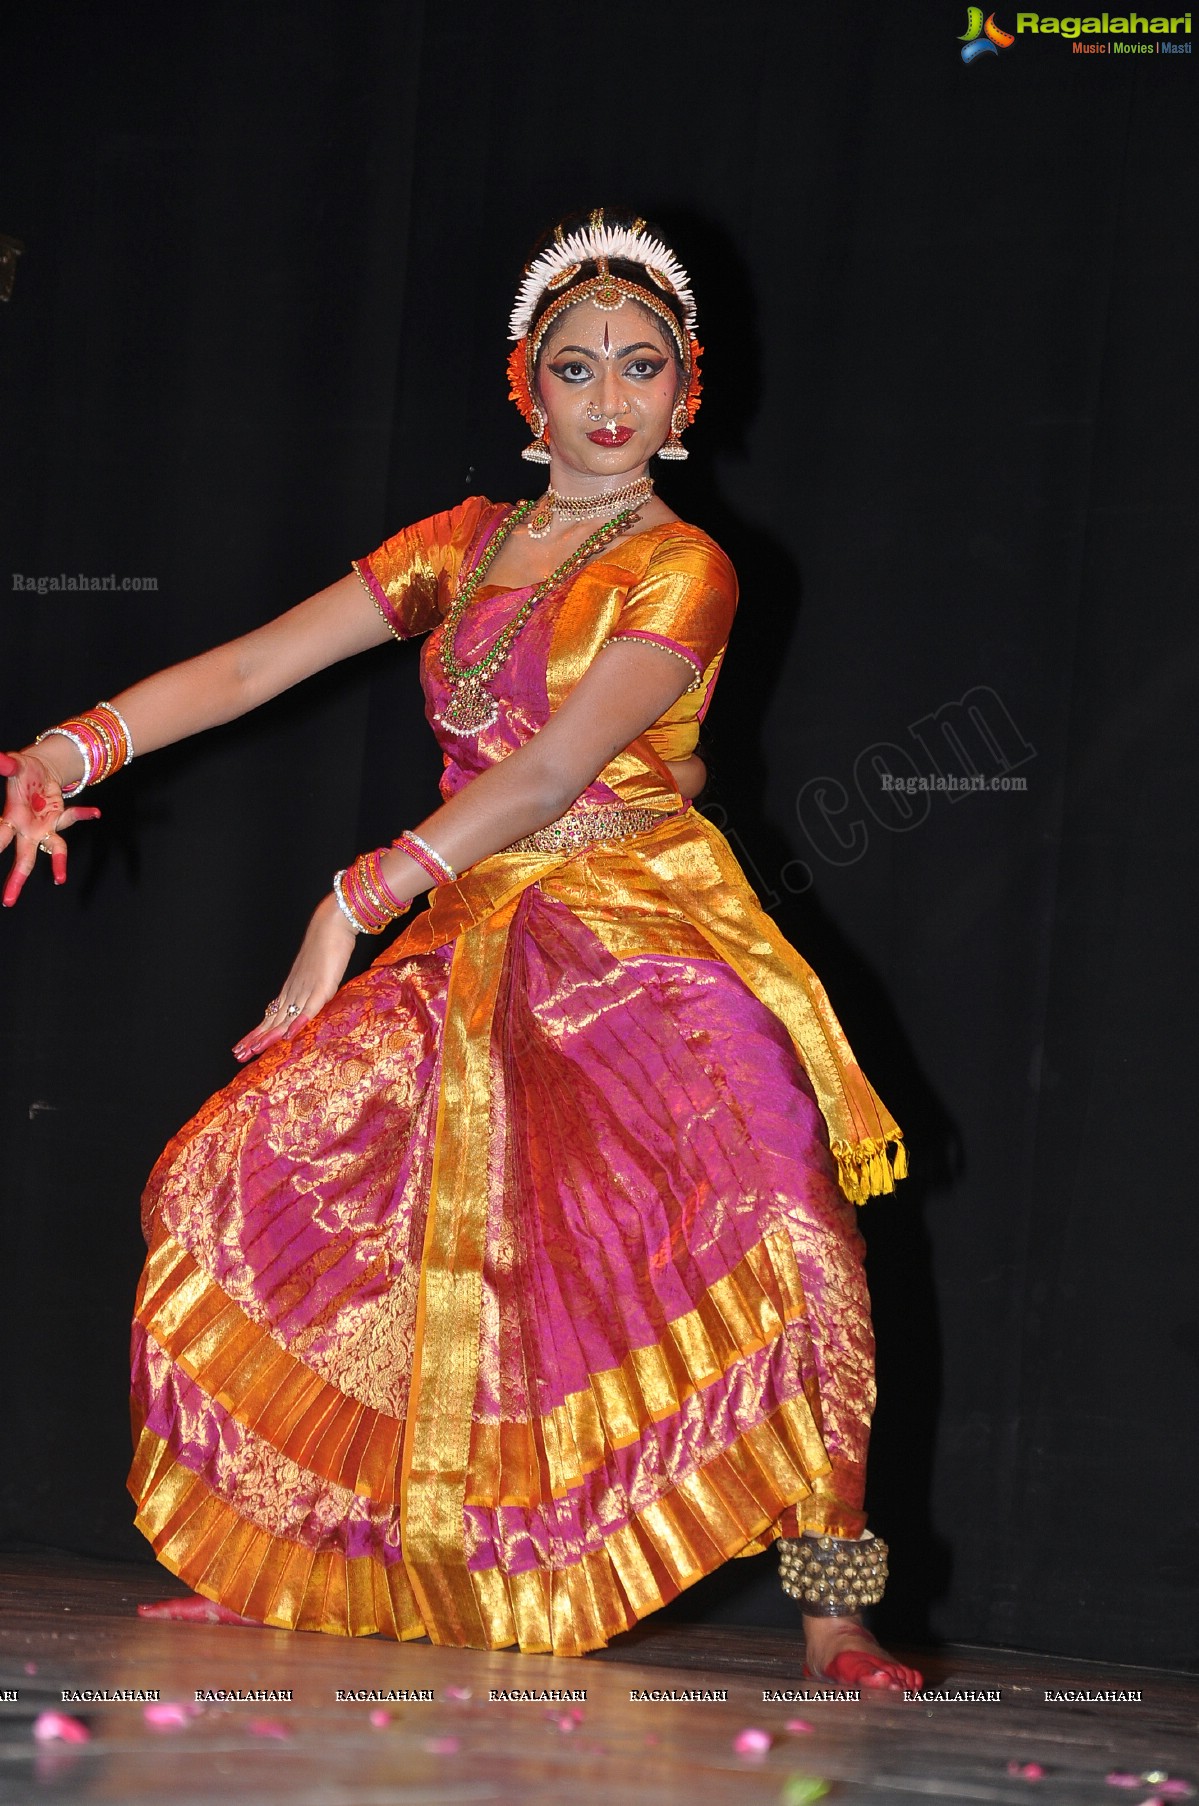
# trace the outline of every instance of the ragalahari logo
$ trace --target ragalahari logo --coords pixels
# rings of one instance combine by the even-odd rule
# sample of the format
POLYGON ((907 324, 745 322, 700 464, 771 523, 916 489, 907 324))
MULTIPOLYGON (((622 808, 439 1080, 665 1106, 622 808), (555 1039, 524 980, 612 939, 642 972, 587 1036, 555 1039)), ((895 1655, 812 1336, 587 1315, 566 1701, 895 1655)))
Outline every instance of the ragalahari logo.
POLYGON ((970 63, 982 54, 998 54, 998 50, 1010 47, 1015 42, 1014 35, 1004 31, 996 25, 993 12, 984 18, 982 7, 969 6, 967 10, 968 18, 968 30, 961 36, 962 48, 961 55, 964 62, 970 63))

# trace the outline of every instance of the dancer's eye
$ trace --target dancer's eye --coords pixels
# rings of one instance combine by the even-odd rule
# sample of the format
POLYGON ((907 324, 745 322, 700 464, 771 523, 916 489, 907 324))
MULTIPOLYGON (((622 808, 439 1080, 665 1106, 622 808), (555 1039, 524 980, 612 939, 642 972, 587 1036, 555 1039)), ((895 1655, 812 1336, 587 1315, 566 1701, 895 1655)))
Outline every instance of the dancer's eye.
POLYGON ((649 356, 639 356, 631 361, 626 368, 625 374, 641 381, 653 381, 666 366, 666 359, 649 356))
POLYGON ((572 383, 577 383, 589 380, 593 373, 588 365, 578 360, 571 359, 549 364, 550 371, 561 380, 572 383))

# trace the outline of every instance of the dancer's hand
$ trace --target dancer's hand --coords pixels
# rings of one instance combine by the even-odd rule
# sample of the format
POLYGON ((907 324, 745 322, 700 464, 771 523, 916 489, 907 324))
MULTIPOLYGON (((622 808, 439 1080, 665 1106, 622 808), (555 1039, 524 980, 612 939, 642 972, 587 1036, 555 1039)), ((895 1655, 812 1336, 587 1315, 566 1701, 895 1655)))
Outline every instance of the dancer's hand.
POLYGON ((319 904, 310 921, 298 955, 279 994, 268 1007, 259 1025, 233 1048, 236 1059, 243 1063, 304 1026, 335 994, 343 978, 356 938, 331 893, 319 904))
POLYGON ((46 760, 32 751, 0 755, 0 776, 7 780, 6 797, 0 828, 0 853, 11 844, 15 848, 12 867, 2 895, 3 907, 11 907, 16 901, 36 861, 39 848, 49 853, 55 885, 64 884, 67 876, 67 848, 62 834, 77 822, 99 818, 99 808, 64 804, 60 781, 46 760))

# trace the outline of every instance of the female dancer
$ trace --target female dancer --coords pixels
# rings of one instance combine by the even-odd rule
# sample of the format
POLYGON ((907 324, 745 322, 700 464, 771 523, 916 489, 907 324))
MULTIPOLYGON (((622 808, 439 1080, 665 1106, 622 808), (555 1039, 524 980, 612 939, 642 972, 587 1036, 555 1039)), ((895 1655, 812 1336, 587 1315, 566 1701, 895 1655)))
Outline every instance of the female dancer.
POLYGON ((919 1685, 863 1628, 861 1610, 881 1596, 886 1547, 865 1529, 864 1468, 873 1397, 872 1340, 855 1205, 903 1175, 900 1132, 858 1068, 817 979, 764 913, 721 834, 689 805, 703 771, 693 751, 725 651, 737 595, 729 560, 655 494, 648 461, 678 458, 700 395, 694 307, 685 270, 644 222, 595 215, 560 227, 526 269, 512 317, 511 391, 534 435, 525 457, 550 465, 545 495, 514 507, 477 497, 401 531, 335 584, 255 632, 137 684, 9 757, 1 844, 16 848, 3 902, 14 903, 41 847, 63 882, 68 827, 99 812, 70 800, 132 757, 242 714, 312 673, 388 637, 422 634, 425 707, 446 759, 440 808, 336 877, 277 996, 234 1052, 247 1068, 182 1130, 159 1159, 144 1198, 149 1254, 138 1295, 133 1347, 136 1519, 164 1562, 200 1596, 150 1609, 291 1627, 574 1654, 600 1646, 725 1561, 780 1542, 783 1584, 802 1606, 809 1669, 847 1684, 919 1685), (430 902, 366 973, 340 988, 356 934, 381 932, 424 890, 430 902))

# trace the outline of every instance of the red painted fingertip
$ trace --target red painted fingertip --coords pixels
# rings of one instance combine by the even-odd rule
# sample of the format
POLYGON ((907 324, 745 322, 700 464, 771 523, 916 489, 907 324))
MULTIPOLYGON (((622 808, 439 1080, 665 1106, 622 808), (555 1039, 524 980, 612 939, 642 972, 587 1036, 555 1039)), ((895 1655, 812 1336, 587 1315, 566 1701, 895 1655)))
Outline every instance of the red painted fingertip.
POLYGON ((0 753, 0 776, 11 776, 17 771, 17 762, 7 754, 0 753))

